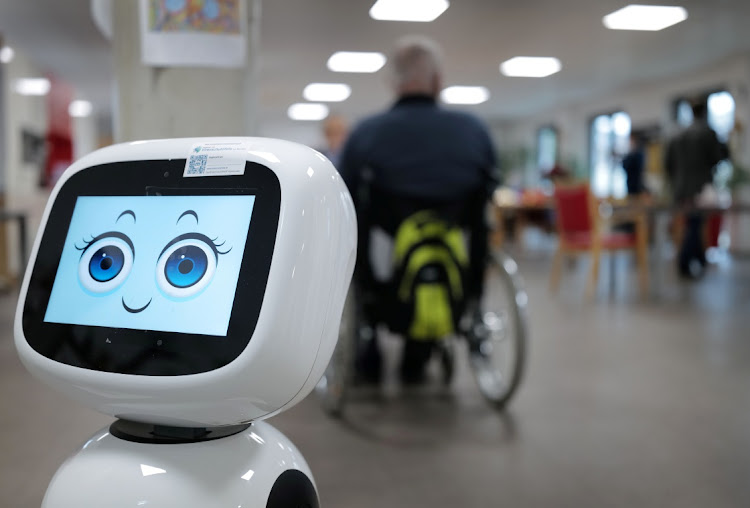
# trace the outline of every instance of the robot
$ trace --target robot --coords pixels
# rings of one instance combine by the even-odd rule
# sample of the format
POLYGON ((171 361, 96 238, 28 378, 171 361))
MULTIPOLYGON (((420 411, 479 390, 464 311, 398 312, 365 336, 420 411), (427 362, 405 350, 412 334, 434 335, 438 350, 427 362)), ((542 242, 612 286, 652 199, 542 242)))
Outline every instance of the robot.
POLYGON ((22 285, 15 323, 15 343, 22 362, 32 374, 74 400, 118 420, 94 435, 58 469, 45 494, 42 507, 318 507, 318 497, 311 471, 296 446, 264 420, 293 406, 310 392, 324 372, 336 344, 340 320, 355 261, 356 217, 348 189, 330 162, 318 152, 298 144, 263 138, 199 138, 132 142, 101 149, 76 162, 62 175, 49 200, 22 285))

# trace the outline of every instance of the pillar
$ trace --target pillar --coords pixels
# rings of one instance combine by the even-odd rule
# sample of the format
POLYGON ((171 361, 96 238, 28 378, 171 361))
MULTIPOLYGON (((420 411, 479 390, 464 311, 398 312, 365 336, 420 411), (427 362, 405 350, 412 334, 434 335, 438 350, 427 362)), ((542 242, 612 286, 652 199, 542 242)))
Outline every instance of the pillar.
POLYGON ((257 62, 260 14, 260 0, 244 0, 246 4, 246 24, 247 57, 245 68, 229 69, 198 67, 153 67, 144 65, 141 61, 140 21, 136 2, 114 1, 112 5, 113 36, 112 40, 115 81, 113 116, 114 142, 173 137, 212 136, 236 136, 253 135, 256 131, 257 62))

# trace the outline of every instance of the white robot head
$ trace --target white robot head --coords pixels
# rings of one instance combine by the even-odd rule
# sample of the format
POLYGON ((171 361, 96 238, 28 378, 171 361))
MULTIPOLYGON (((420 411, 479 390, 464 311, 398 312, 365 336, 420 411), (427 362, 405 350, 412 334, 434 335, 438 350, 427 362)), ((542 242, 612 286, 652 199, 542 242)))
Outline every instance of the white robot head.
POLYGON ((128 420, 174 426, 213 426, 233 425, 265 418, 295 404, 310 392, 326 368, 337 339, 339 323, 354 264, 356 244, 356 217, 349 192, 331 163, 316 151, 290 142, 259 138, 207 138, 147 141, 117 145, 94 152, 72 165, 61 178, 49 200, 23 283, 15 323, 15 343, 24 364, 36 376, 76 400, 100 412, 128 420))

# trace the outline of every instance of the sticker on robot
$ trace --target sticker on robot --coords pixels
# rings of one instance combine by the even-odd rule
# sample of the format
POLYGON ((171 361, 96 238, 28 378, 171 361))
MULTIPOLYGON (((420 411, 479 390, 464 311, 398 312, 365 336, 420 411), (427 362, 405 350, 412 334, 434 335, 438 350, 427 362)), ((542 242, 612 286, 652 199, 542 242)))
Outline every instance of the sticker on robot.
POLYGON ((244 174, 246 161, 245 154, 248 149, 247 143, 241 142, 225 142, 221 143, 206 143, 194 145, 187 157, 183 177, 231 176, 244 174))

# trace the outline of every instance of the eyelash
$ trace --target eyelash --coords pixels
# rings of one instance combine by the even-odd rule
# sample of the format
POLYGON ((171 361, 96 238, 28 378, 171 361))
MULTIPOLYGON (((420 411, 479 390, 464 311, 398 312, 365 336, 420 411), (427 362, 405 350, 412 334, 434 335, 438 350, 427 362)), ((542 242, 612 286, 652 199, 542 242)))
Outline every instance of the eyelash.
POLYGON ((96 238, 92 235, 88 235, 92 237, 91 238, 90 240, 86 240, 85 237, 81 240, 84 244, 84 246, 82 247, 78 247, 78 245, 74 243, 74 248, 77 250, 86 252, 85 251, 93 242, 94 244, 94 238, 96 238))
MULTIPOLYGON (((224 255, 229 253, 232 249, 232 247, 225 251, 218 250, 222 246, 226 243, 226 239, 220 243, 217 243, 218 237, 212 239, 200 233, 188 233, 179 236, 169 242, 160 255, 176 242, 186 239, 195 239, 200 240, 211 246, 216 255, 224 255)), ((134 251, 132 243, 126 235, 116 232, 108 232, 96 236, 89 234, 90 238, 88 241, 85 237, 81 240, 84 244, 83 248, 74 243, 74 249, 81 251, 82 255, 91 245, 101 239, 109 237, 115 237, 120 238, 130 245, 132 250, 134 251)))
POLYGON ((102 239, 110 237, 118 238, 122 240, 129 245, 134 256, 136 251, 132 242, 128 236, 122 233, 115 231, 110 231, 101 234, 95 237, 90 234, 91 240, 86 240, 85 236, 82 240, 84 247, 78 247, 78 245, 74 244, 74 249, 81 251, 81 256, 83 256, 87 249, 93 244, 102 239))
POLYGON ((222 246, 226 243, 226 239, 220 243, 215 243, 218 239, 218 237, 215 238, 211 239, 210 240, 214 247, 215 253, 216 251, 219 255, 223 255, 228 253, 232 250, 231 246, 228 250, 222 252, 217 249, 222 246))
POLYGON ((219 244, 215 243, 218 237, 212 239, 207 236, 200 233, 188 233, 177 236, 167 244, 159 255, 159 258, 174 244, 184 240, 193 239, 201 241, 210 246, 211 246, 216 256, 229 253, 232 249, 231 247, 225 251, 221 251, 217 248, 224 245, 225 241, 219 244))

